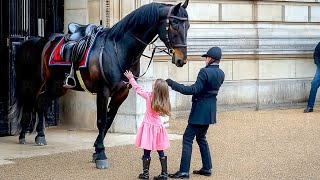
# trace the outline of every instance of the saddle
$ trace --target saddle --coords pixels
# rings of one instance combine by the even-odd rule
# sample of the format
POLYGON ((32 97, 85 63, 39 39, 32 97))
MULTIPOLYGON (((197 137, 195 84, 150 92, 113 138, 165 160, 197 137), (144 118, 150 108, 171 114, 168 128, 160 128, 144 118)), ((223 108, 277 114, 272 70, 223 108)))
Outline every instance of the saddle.
POLYGON ((68 34, 70 34, 70 35, 69 39, 73 41, 77 41, 86 36, 90 36, 97 27, 97 26, 93 24, 83 25, 76 23, 70 23, 68 26, 68 34))
POLYGON ((97 31, 97 26, 93 24, 83 25, 76 23, 70 23, 68 26, 68 33, 64 38, 64 43, 61 48, 60 54, 62 59, 67 62, 76 63, 82 58, 86 50, 90 43, 91 38, 97 31))
POLYGON ((77 67, 78 63, 83 57, 86 52, 87 48, 93 43, 93 40, 97 32, 103 28, 101 26, 97 26, 93 24, 83 25, 76 23, 70 23, 68 26, 68 33, 64 38, 64 42, 65 42, 62 46, 60 51, 60 55, 63 61, 70 62, 72 63, 70 74, 67 75, 64 85, 65 88, 71 88, 75 87, 76 83, 75 79, 74 78, 74 69, 77 67))

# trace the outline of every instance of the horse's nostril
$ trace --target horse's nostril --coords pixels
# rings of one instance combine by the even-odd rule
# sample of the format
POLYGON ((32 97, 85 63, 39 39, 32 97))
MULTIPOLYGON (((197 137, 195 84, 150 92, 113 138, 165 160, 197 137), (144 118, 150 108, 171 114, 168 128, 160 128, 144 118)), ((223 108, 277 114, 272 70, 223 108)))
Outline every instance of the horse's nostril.
POLYGON ((180 67, 181 67, 185 64, 183 60, 179 59, 177 61, 177 66, 180 67))

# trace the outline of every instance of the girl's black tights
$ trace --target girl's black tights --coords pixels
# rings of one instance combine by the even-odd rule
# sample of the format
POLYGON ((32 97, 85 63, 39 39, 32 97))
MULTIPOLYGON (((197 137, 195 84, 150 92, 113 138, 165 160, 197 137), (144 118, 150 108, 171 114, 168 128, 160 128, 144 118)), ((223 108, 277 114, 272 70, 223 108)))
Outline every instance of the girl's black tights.
MULTIPOLYGON (((150 158, 150 156, 151 150, 148 150, 144 149, 144 153, 143 158, 150 158)), ((157 151, 159 155, 159 157, 164 157, 165 155, 164 156, 164 151, 163 150, 159 150, 157 151)))

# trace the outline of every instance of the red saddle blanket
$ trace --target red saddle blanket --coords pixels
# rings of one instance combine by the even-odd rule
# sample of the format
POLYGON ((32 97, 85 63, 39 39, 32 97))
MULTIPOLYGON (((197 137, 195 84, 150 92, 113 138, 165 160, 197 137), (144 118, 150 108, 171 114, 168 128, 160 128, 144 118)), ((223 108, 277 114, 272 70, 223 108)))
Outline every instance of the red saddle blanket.
MULTIPOLYGON (((67 62, 62 59, 60 55, 61 48, 64 43, 64 38, 62 38, 56 46, 52 52, 49 59, 49 66, 71 66, 71 62, 67 62)), ((89 59, 90 52, 97 38, 100 31, 96 33, 96 35, 92 44, 87 48, 83 57, 79 62, 79 68, 87 68, 88 63, 89 59)))

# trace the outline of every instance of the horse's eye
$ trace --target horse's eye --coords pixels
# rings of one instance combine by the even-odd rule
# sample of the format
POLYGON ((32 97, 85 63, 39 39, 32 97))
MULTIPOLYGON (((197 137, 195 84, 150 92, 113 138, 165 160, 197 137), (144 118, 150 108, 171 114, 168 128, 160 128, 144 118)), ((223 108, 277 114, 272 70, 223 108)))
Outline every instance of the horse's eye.
POLYGON ((177 24, 172 24, 172 28, 175 30, 179 30, 179 25, 177 24))
POLYGON ((174 20, 174 21, 171 22, 172 28, 176 30, 180 29, 179 28, 179 22, 178 22, 174 20))

